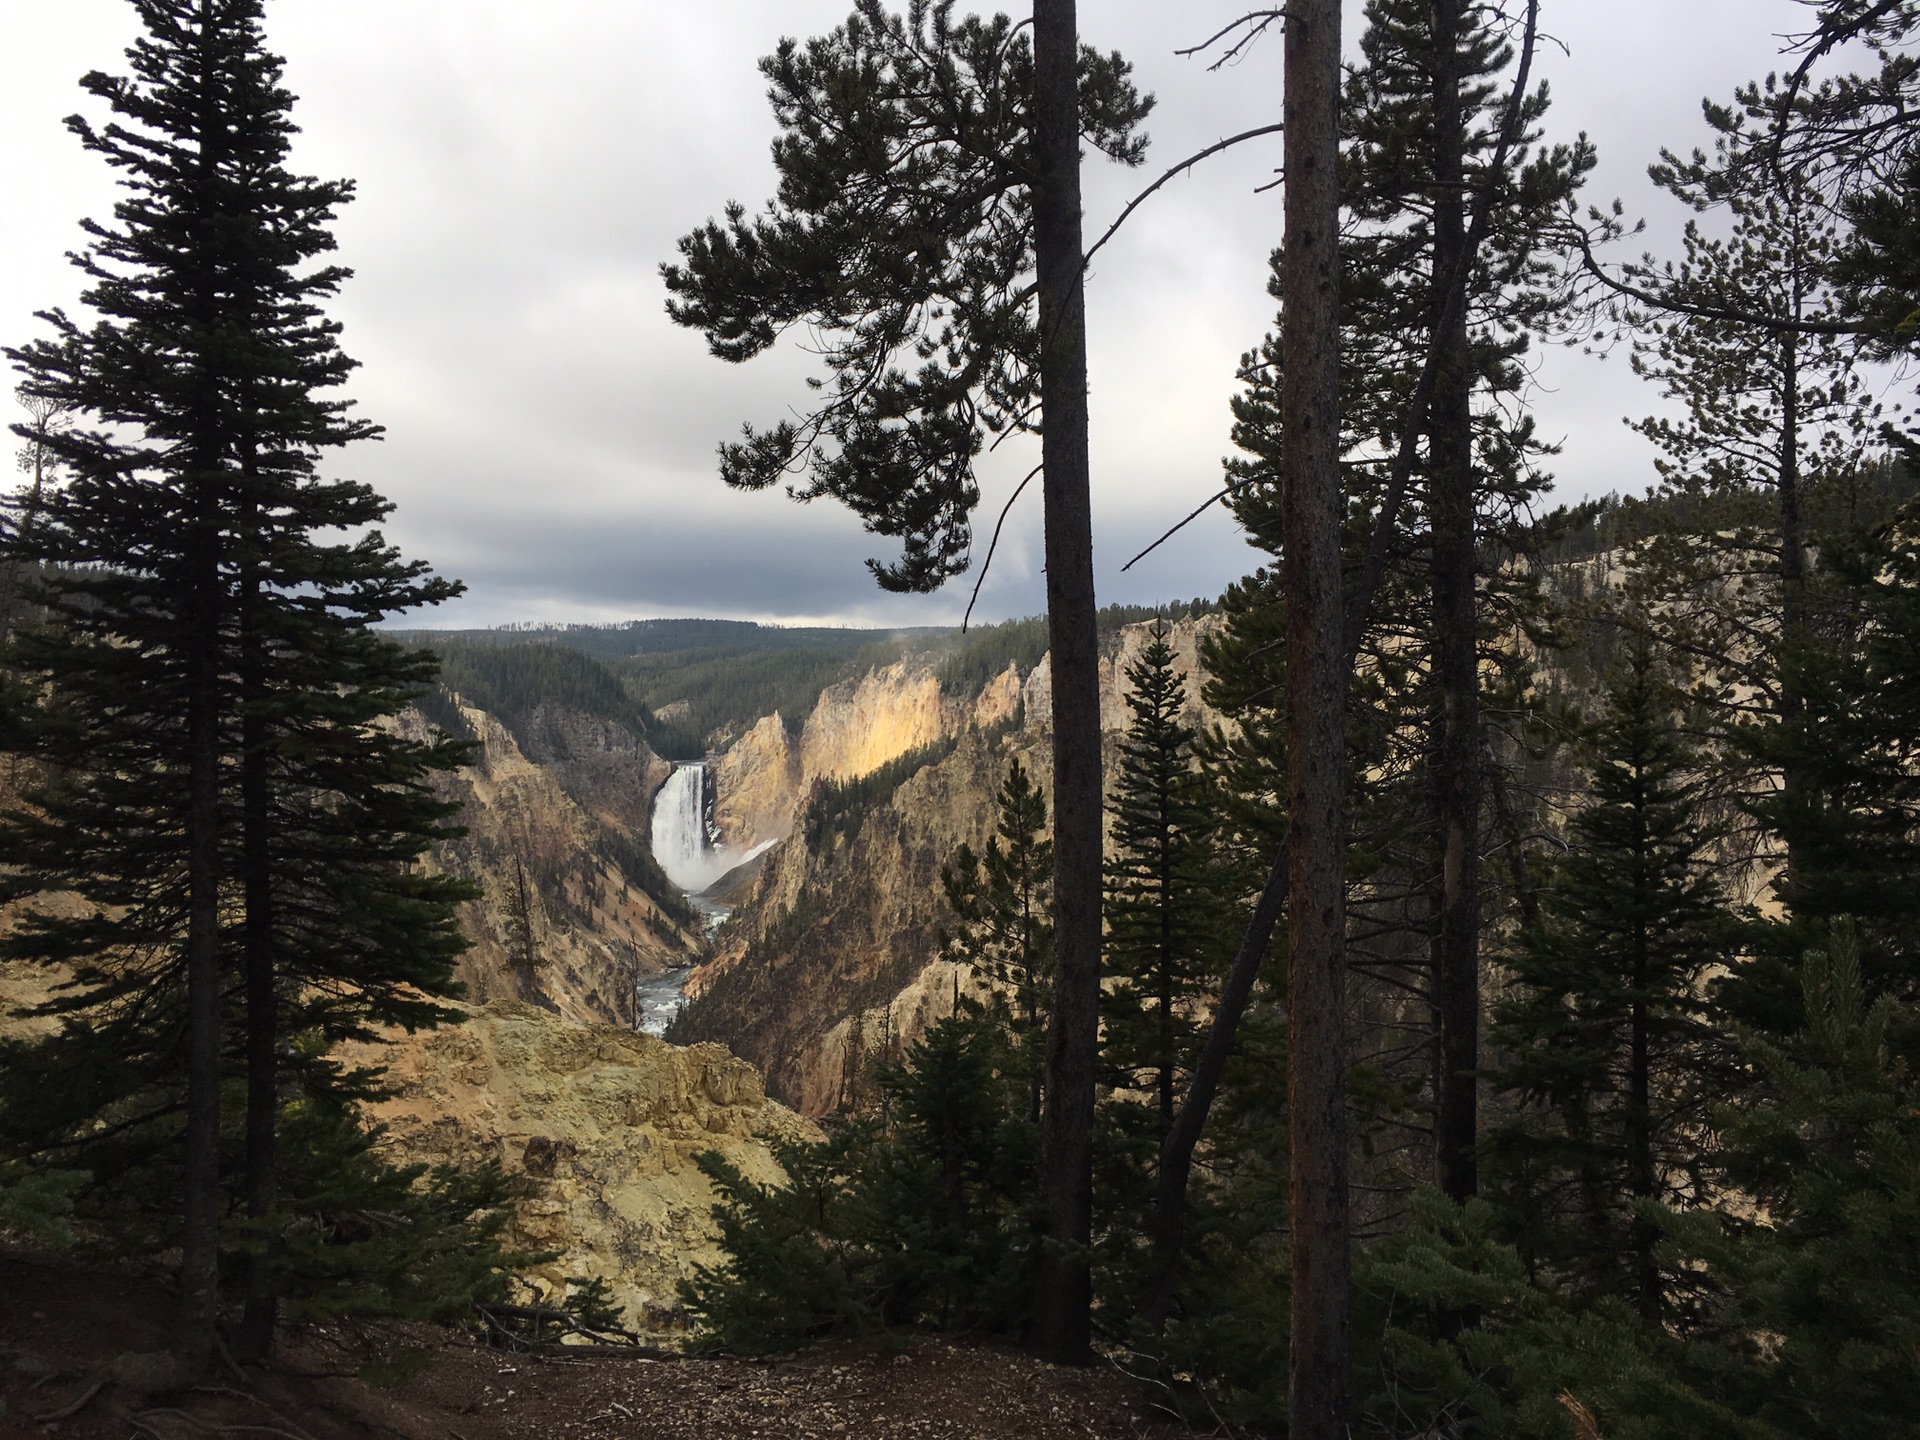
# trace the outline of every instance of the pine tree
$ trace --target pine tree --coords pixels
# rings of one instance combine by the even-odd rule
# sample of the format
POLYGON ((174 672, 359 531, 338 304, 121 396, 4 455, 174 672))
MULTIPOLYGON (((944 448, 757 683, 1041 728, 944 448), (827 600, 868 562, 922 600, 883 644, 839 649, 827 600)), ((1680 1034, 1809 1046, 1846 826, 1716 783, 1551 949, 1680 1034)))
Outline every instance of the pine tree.
POLYGON ((1486 1143, 1506 1216, 1536 1277, 1587 1299, 1611 1294, 1631 1301, 1649 1328, 1666 1324, 1687 1306, 1686 1282, 1656 1254, 1659 1235, 1648 1205, 1698 1206, 1711 1198, 1707 1143, 1711 1107, 1724 1096, 1724 1062, 1708 985, 1727 960, 1737 932, 1718 892, 1712 861, 1721 833, 1704 822, 1694 797, 1702 764, 1675 726, 1678 696, 1647 641, 1636 639, 1608 677, 1605 711, 1583 731, 1579 748, 1589 796, 1569 825, 1571 848, 1545 877, 1538 924, 1522 932, 1509 958, 1512 994, 1496 1008, 1493 1043, 1502 1056, 1497 1082, 1519 1109, 1486 1143))
POLYGON ((1079 44, 1075 0, 1036 0, 1029 34, 1007 16, 953 18, 953 0, 913 0, 903 17, 861 0, 845 25, 804 45, 788 40, 762 66, 782 130, 773 152, 781 180, 776 200, 750 222, 741 204, 679 242, 683 263, 663 266, 672 319, 704 333, 714 354, 737 363, 759 354, 796 323, 826 338, 820 403, 798 424, 784 422, 721 447, 721 474, 729 484, 759 490, 805 471, 796 499, 838 498, 872 531, 902 541, 899 560, 868 564, 884 589, 931 590, 966 567, 978 490, 973 464, 989 433, 1040 432, 1052 689, 1053 803, 1058 839, 1058 994, 1047 1066, 1053 1072, 1043 1160, 1055 1244, 1036 1255, 1034 1344, 1057 1363, 1088 1361, 1090 1281, 1082 1259, 1091 1226, 1090 1174, 1100 982, 1101 804, 1097 623, 1093 577, 1080 172, 1082 141, 1124 164, 1138 164, 1147 143, 1138 128, 1153 103, 1134 89, 1124 60, 1079 44))
MULTIPOLYGON (((1692 687, 1721 762, 1712 778, 1715 801, 1742 819, 1729 847, 1794 915, 1797 896, 1829 915, 1840 897, 1823 880, 1809 844, 1834 802, 1820 792, 1837 755, 1828 736, 1809 745, 1808 686, 1860 645, 1860 594, 1834 564, 1876 520, 1876 498, 1862 479, 1882 461, 1886 416, 1861 366, 1860 343, 1845 330, 1832 272, 1850 237, 1813 172, 1768 160, 1783 96, 1771 85, 1745 89, 1734 106, 1708 106, 1715 151, 1666 157, 1653 174, 1667 189, 1702 210, 1722 210, 1732 223, 1722 237, 1689 223, 1683 260, 1643 279, 1690 310, 1634 315, 1642 327, 1634 364, 1686 408, 1682 418, 1644 420, 1637 428, 1659 447, 1660 495, 1680 522, 1630 547, 1625 600, 1633 613, 1655 618, 1661 643, 1689 657, 1692 687)), ((1814 932, 1762 924, 1749 936, 1750 957, 1721 992, 1731 1014, 1768 1029, 1787 1025, 1798 1004, 1793 976, 1814 932)))
MULTIPOLYGON (((1802 784, 1758 793, 1749 804, 1754 818, 1794 856, 1794 871, 1777 884, 1785 914, 1755 930, 1753 953, 1726 988, 1743 1016, 1773 1034, 1792 1029, 1800 1009, 1801 955, 1825 944, 1829 926, 1846 916, 1868 1001, 1890 994, 1904 1007, 1920 1002, 1920 896, 1910 879, 1920 866, 1920 674, 1912 660, 1920 650, 1920 505, 1911 503, 1868 531, 1826 536, 1819 553, 1830 591, 1845 602, 1845 625, 1828 624, 1815 642, 1783 648, 1778 662, 1787 687, 1799 698, 1795 713, 1735 731, 1736 758, 1775 773, 1797 775, 1802 784)), ((1912 1059, 1917 1035, 1897 1041, 1912 1059)))
MULTIPOLYGON (((1690 222, 1683 235, 1684 258, 1657 276, 1661 294, 1704 313, 1637 311, 1636 372, 1654 380, 1685 409, 1681 418, 1650 417, 1634 426, 1659 448, 1660 492, 1683 522, 1641 543, 1630 557, 1634 608, 1661 617, 1664 641, 1696 657, 1696 688, 1726 734, 1741 724, 1793 718, 1801 699, 1779 666, 1780 650, 1816 644, 1832 616, 1817 558, 1821 531, 1853 527, 1865 518, 1851 512, 1852 481, 1880 445, 1882 414, 1852 338, 1807 329, 1838 320, 1840 298, 1827 277, 1848 238, 1808 175, 1765 163, 1762 154, 1778 95, 1750 91, 1745 104, 1707 108, 1715 153, 1671 154, 1651 173, 1663 187, 1698 209, 1723 211, 1731 226, 1719 237, 1690 222)), ((1730 766, 1728 796, 1737 804, 1773 787, 1776 776, 1730 766)), ((1790 770, 1776 778, 1790 792, 1803 782, 1790 770)))
POLYGON ((1913 1395, 1920 1379, 1920 1100, 1912 1069, 1896 1056, 1895 1033, 1916 1025, 1911 1008, 1886 995, 1871 1001, 1863 984, 1856 928, 1843 916, 1799 965, 1800 1012, 1789 1034, 1747 1033, 1743 1049, 1751 1080, 1722 1115, 1726 1172, 1743 1200, 1738 1219, 1706 1213, 1668 1219, 1678 1248, 1724 1296, 1702 1350, 1720 1362, 1703 1365, 1732 1407, 1779 1434, 1854 1440, 1913 1433, 1913 1395))
POLYGON ((1027 1077, 1031 1120, 1039 1121, 1044 1097, 1041 1045, 1049 1017, 1053 971, 1052 842, 1048 839, 1046 805, 1023 765, 1014 759, 999 792, 996 826, 983 854, 962 843, 951 865, 942 867, 942 885, 959 927, 943 936, 943 948, 949 957, 967 964, 990 992, 989 1017, 1007 1030, 1027 1077))
POLYGON ((1110 802, 1107 968, 1114 982, 1103 999, 1103 1058, 1110 1084, 1149 1095, 1154 1153, 1173 1117, 1176 1098, 1197 1044, 1198 1004, 1216 988, 1222 957, 1224 897, 1218 893, 1213 856, 1214 812, 1193 755, 1194 729, 1182 718, 1187 707, 1186 685, 1160 623, 1127 674, 1132 722, 1119 744, 1117 788, 1110 802))
POLYGON ((73 428, 46 437, 66 476, 11 539, 14 556, 39 569, 33 596, 48 619, 16 639, 11 659, 46 699, 23 742, 52 778, 5 822, 10 896, 76 892, 86 910, 38 909, 7 943, 12 959, 70 966, 75 977, 47 1009, 64 1023, 30 1063, 67 1081, 51 1104, 10 1064, 5 1109, 10 1138, 38 1156, 88 1156, 102 1185, 144 1166, 178 1197, 186 1314, 177 1355, 190 1371, 206 1356, 216 1319, 222 1076, 235 1061, 246 1075, 245 1173, 236 1188, 250 1227, 244 1349, 263 1351, 274 1324, 271 1246, 277 1118, 292 1085, 345 1095, 367 1082, 324 1060, 327 1043, 387 1025, 437 1022, 460 948, 450 909, 464 887, 411 872, 450 812, 429 787, 459 750, 406 738, 388 723, 434 672, 430 656, 404 650, 370 628, 385 615, 455 593, 369 530, 391 507, 366 486, 317 476, 319 453, 378 433, 332 395, 352 371, 319 307, 349 273, 328 263, 331 217, 353 187, 296 177, 283 168, 293 130, 279 60, 263 49, 260 0, 134 0, 146 32, 129 53, 131 78, 92 74, 82 82, 115 116, 103 129, 75 116, 68 127, 120 172, 126 192, 111 226, 86 221, 91 328, 49 311, 53 337, 10 351, 30 395, 73 412, 73 428), (184 1165, 164 1174, 184 1114, 184 1165))
MULTIPOLYGON (((1361 783, 1351 797, 1356 1008, 1371 1022, 1358 1041, 1379 1080, 1368 1106, 1385 1126, 1418 1126, 1433 1135, 1432 1163, 1456 1198, 1472 1190, 1481 915, 1482 801, 1490 786, 1502 800, 1513 739, 1480 713, 1518 714, 1531 669, 1513 635, 1544 640, 1544 608, 1532 567, 1508 562, 1534 545, 1530 506, 1545 485, 1543 444, 1519 401, 1530 334, 1556 323, 1551 289, 1556 219, 1594 162, 1586 143, 1534 149, 1547 95, 1500 82, 1519 68, 1515 52, 1489 13, 1474 18, 1418 0, 1375 0, 1343 93, 1342 197, 1353 218, 1342 235, 1341 422, 1344 488, 1343 572, 1349 585, 1382 563, 1370 614, 1349 617, 1347 642, 1355 651, 1347 742, 1361 783), (1407 425, 1417 425, 1407 500, 1392 536, 1374 534, 1407 425), (1428 352, 1435 354, 1435 399, 1422 416, 1407 415, 1428 352), (1449 273, 1464 263, 1465 300, 1455 315, 1442 314, 1449 273), (1483 222, 1469 220, 1484 193, 1483 222)), ((1281 553, 1278 471, 1283 462, 1286 379, 1274 336, 1243 360, 1234 411, 1236 510, 1257 546, 1281 553)), ((1272 641, 1282 625, 1275 575, 1265 571, 1242 584, 1211 670, 1243 729, 1257 713, 1278 714, 1288 690, 1272 641)), ((1283 794, 1279 756, 1263 717, 1259 740, 1228 740, 1220 756, 1235 772, 1229 788, 1247 797, 1283 794)), ((1423 1178, 1398 1161, 1394 1173, 1369 1179, 1394 1187, 1423 1178)), ((1405 1157, 1407 1145, 1389 1142, 1380 1153, 1405 1157)))

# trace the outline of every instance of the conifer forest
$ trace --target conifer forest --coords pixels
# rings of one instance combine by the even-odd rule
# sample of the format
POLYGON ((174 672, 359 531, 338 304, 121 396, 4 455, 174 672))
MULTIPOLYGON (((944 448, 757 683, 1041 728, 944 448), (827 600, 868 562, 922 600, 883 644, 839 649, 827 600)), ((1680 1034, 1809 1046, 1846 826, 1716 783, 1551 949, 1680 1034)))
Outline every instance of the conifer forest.
MULTIPOLYGON (((632 445, 698 450, 703 501, 786 525, 792 499, 848 520, 863 606, 689 599, 618 624, 585 599, 489 627, 491 571, 461 579, 463 456, 446 457, 432 506, 353 478, 382 432, 378 353, 354 359, 355 180, 316 177, 276 25, 293 0, 112 0, 138 38, 79 79, 64 144, 112 201, 72 221, 76 295, 4 334, 19 468, 0 499, 0 1436, 685 1435, 1264 1436, 1303 1440, 1872 1440, 1920 1432, 1920 0, 1782 0, 1742 38, 1764 63, 1633 162, 1680 224, 1644 223, 1596 180, 1613 138, 1562 124, 1544 70, 1584 62, 1557 32, 1574 0, 1318 0, 1196 17, 1180 62, 1198 76, 1259 73, 1264 99, 1193 155, 1148 142, 1174 116, 1092 3, 973 12, 963 0, 862 0, 814 34, 758 36, 763 194, 608 174, 670 220, 677 246, 623 255, 650 308, 601 316, 680 344, 703 404, 625 431, 632 445), (1250 146, 1269 158, 1266 292, 1241 296, 1238 369, 1217 396, 1205 491, 1155 494, 1155 540, 1120 569, 1100 390, 1134 234, 1250 146), (1547 356, 1605 356, 1631 395, 1611 492, 1572 490, 1547 356), (1132 585, 1198 524, 1232 529, 1203 595, 1147 603, 1132 585), (1032 579, 1037 615, 995 601, 994 565, 1032 579)), ((560 470, 525 477, 527 554, 569 517, 560 470)), ((543 426, 557 448, 593 400, 585 355, 543 426)), ((587 520, 562 569, 600 566, 587 520)))

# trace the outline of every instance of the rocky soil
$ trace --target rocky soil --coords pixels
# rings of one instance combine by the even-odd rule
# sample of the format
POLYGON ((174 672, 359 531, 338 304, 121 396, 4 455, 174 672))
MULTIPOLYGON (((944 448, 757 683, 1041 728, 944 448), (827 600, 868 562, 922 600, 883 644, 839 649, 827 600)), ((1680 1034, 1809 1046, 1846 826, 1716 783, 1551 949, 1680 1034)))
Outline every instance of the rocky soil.
POLYGON ((176 1304, 160 1283, 139 1274, 85 1267, 59 1258, 0 1247, 0 1437, 9 1440, 125 1440, 203 1440, 212 1435, 276 1436, 284 1440, 497 1440, 563 1436, 615 1440, 852 1440, 1165 1440, 1195 1433, 1157 1410, 1150 1397, 1110 1365, 1082 1371, 1055 1369, 997 1345, 965 1340, 822 1346, 782 1359, 646 1359, 639 1355, 519 1354, 484 1348, 464 1334, 419 1326, 311 1328, 286 1334, 272 1365, 238 1376, 223 1369, 186 1394, 131 1400, 104 1390, 65 1419, 44 1425, 35 1418, 73 1403, 102 1366, 123 1352, 156 1349, 165 1343, 176 1304))

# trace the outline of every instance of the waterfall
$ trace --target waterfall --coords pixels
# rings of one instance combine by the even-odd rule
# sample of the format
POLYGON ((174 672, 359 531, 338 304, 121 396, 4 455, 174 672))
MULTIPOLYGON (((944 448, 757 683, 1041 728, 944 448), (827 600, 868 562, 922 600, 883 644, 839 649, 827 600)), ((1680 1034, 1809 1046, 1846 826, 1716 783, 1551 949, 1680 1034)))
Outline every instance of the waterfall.
POLYGON ((653 855, 669 879, 711 915, 715 907, 700 902, 700 894, 729 871, 766 850, 774 842, 766 841, 745 850, 720 844, 709 816, 711 798, 703 761, 679 764, 656 796, 650 825, 653 855))
POLYGON ((706 889, 738 860, 729 851, 714 845, 707 818, 705 765, 701 761, 678 765, 657 796, 652 814, 651 837, 654 856, 670 880, 689 895, 706 889))
MULTIPOLYGON (((745 851, 720 844, 709 816, 710 795, 703 761, 679 764, 656 795, 651 820, 652 854, 669 880, 684 892, 711 929, 727 916, 728 909, 701 893, 737 866, 765 851, 774 841, 765 841, 745 851)), ((635 985, 635 1001, 642 1014, 640 1028, 650 1033, 661 1034, 683 1003, 680 988, 688 972, 679 969, 635 985)))

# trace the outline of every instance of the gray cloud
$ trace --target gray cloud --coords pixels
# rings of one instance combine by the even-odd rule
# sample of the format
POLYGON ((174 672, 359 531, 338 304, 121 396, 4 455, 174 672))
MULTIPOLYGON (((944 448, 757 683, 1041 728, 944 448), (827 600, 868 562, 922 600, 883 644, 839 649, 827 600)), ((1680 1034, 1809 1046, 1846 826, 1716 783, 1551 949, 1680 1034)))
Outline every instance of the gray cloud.
MULTIPOLYGON (((431 624, 693 613, 913 624, 957 620, 972 577, 926 599, 882 596, 859 562, 886 549, 840 511, 724 491, 711 470, 716 441, 805 401, 806 356, 790 351, 729 368, 665 320, 657 268, 680 235, 735 197, 754 205, 769 192, 771 123, 754 63, 783 34, 814 34, 844 19, 846 0, 738 0, 702 6, 600 0, 275 0, 267 19, 300 101, 298 165, 317 174, 355 176, 361 195, 337 225, 342 260, 358 271, 336 308, 361 369, 352 390, 389 435, 338 462, 394 499, 393 538, 472 588, 431 624)), ((1254 194, 1278 162, 1277 137, 1221 156, 1165 189, 1097 259, 1090 292, 1099 587, 1103 601, 1213 594, 1256 560, 1222 515, 1210 515, 1126 576, 1123 560, 1217 487, 1235 361, 1272 323, 1265 262, 1281 231, 1278 193, 1254 194)), ((1556 98, 1548 138, 1590 131, 1603 159, 1590 193, 1651 216, 1649 242, 1670 249, 1680 218, 1643 179, 1660 145, 1699 140, 1698 103, 1774 66, 1778 34, 1805 22, 1792 0, 1547 0, 1546 24, 1571 53, 1541 56, 1556 98)), ((78 286, 59 256, 77 242, 76 219, 111 207, 111 179, 57 124, 84 101, 71 82, 87 68, 118 69, 134 16, 119 0, 0 0, 0 153, 14 203, 0 213, 0 340, 15 344, 35 333, 33 309, 71 302, 78 286)), ((1113 0, 1081 7, 1087 40, 1124 51, 1160 100, 1145 174, 1089 162, 1088 231, 1096 234, 1149 174, 1220 137, 1278 118, 1278 45, 1216 75, 1172 54, 1242 8, 1216 1, 1113 0)), ((1539 357, 1541 428, 1568 443, 1556 467, 1568 494, 1645 485, 1649 452, 1618 420, 1659 406, 1625 366, 1555 350, 1539 357)), ((1041 602, 1037 495, 1012 515, 980 603, 987 618, 1037 611, 1041 602)), ((1031 456, 1003 454, 986 471, 979 547, 1031 456)))

